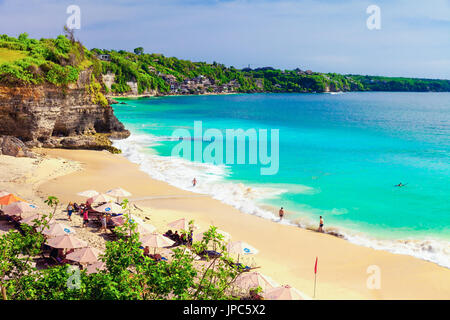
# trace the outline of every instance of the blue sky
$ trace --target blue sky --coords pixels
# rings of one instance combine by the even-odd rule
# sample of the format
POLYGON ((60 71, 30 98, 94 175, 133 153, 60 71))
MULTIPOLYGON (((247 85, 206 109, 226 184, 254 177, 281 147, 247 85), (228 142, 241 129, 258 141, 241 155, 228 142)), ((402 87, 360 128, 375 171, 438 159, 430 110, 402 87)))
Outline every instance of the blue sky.
POLYGON ((217 61, 236 68, 270 66, 285 69, 301 68, 315 71, 396 76, 406 76, 450 79, 450 0, 436 0, 420 1, 414 0, 354 1, 308 0, 304 1, 284 0, 128 0, 70 0, 0 0, 0 32, 15 36, 22 32, 27 32, 33 37, 53 37, 60 33, 67 18, 66 9, 71 3, 81 7, 81 29, 77 31, 77 37, 89 48, 128 49, 143 46, 146 52, 155 52, 196 61, 217 61), (373 3, 381 8, 381 30, 368 30, 366 26, 367 15, 366 8, 373 3))

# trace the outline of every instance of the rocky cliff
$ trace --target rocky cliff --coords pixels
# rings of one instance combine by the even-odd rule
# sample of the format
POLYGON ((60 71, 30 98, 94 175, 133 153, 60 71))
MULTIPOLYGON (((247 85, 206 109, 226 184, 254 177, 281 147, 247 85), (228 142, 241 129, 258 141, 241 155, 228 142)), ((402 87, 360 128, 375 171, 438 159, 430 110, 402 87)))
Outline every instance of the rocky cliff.
POLYGON ((19 138, 28 146, 98 149, 109 149, 112 143, 104 137, 119 138, 128 138, 129 133, 114 115, 112 107, 95 104, 86 87, 91 79, 91 72, 88 70, 81 73, 77 82, 66 87, 62 87, 46 84, 36 86, 30 85, 25 86, 0 84, 0 135, 7 135, 19 138))

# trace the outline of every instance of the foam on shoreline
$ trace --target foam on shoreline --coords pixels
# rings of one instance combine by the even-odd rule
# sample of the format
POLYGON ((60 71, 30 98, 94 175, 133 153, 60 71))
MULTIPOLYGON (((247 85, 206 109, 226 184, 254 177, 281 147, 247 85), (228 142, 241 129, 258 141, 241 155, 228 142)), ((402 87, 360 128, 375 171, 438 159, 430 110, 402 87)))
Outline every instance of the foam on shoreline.
MULTIPOLYGON (((141 170, 153 178, 167 183, 181 189, 197 193, 210 195, 211 197, 231 206, 244 213, 261 217, 279 223, 279 217, 272 212, 258 205, 258 201, 279 196, 288 190, 271 185, 263 186, 247 186, 241 183, 227 181, 226 178, 229 174, 229 168, 212 164, 193 162, 177 157, 165 157, 150 153, 151 147, 158 145, 158 141, 164 140, 164 137, 158 137, 147 134, 133 134, 127 139, 113 141, 113 145, 122 150, 122 155, 132 162, 138 164, 141 170), (194 176, 199 182, 195 187, 191 185, 194 176)), ((364 234, 360 234, 341 228, 327 228, 326 232, 330 234, 347 240, 353 243, 379 250, 384 250, 392 253, 408 255, 438 264, 450 269, 450 250, 448 242, 443 240, 429 239, 422 240, 414 239, 399 239, 393 240, 372 238, 364 234)), ((316 225, 307 219, 290 221, 286 219, 281 223, 292 225, 311 230, 316 230, 316 225)), ((306 186, 298 186, 299 192, 315 192, 306 186)))

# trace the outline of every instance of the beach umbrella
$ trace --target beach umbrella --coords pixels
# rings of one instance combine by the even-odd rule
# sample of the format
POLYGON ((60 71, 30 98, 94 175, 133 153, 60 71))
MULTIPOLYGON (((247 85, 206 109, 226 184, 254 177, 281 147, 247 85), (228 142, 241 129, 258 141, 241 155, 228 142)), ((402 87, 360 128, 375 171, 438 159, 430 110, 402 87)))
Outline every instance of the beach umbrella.
POLYGON ((236 278, 235 283, 236 285, 242 289, 247 290, 255 288, 259 286, 264 291, 274 288, 274 284, 276 285, 273 281, 273 280, 269 278, 258 272, 246 272, 241 274, 236 278))
POLYGON ((288 285, 283 285, 285 286, 281 286, 269 289, 263 294, 264 299, 269 300, 304 300, 309 298, 298 290, 288 285))
POLYGON ((86 248, 77 249, 73 251, 73 252, 66 255, 66 259, 84 264, 89 264, 93 263, 98 262, 99 255, 103 253, 103 252, 95 248, 88 247, 84 247, 86 248))
POLYGON ((257 254, 259 251, 247 243, 243 241, 234 241, 236 242, 231 242, 227 245, 227 249, 229 253, 235 253, 239 255, 244 254, 257 254))
POLYGON ((121 207, 123 206, 118 205, 115 203, 107 203, 105 204, 95 208, 94 209, 99 212, 108 213, 121 213, 125 210, 121 207))
POLYGON ((115 199, 112 197, 108 195, 104 194, 98 194, 98 195, 91 197, 86 201, 88 204, 104 202, 113 202, 115 199))
POLYGON ((5 191, 0 191, 0 198, 10 194, 12 193, 5 191))
POLYGON ((10 203, 9 205, 5 206, 3 210, 5 214, 12 215, 21 215, 24 213, 35 213, 38 207, 34 205, 23 201, 18 201, 16 202, 10 203))
POLYGON ((111 222, 113 226, 120 226, 124 224, 125 222, 125 220, 123 216, 114 216, 116 217, 111 217, 111 222))
POLYGON ((105 193, 111 196, 117 197, 119 200, 119 197, 128 197, 132 195, 131 193, 121 188, 117 188, 110 190, 105 193))
POLYGON ((141 235, 145 235, 154 233, 156 231, 156 227, 152 226, 154 225, 148 224, 136 223, 136 227, 135 231, 141 235))
MULTIPOLYGON (((185 219, 187 218, 184 218, 168 223, 168 226, 176 230, 189 230, 189 220, 185 219)), ((195 229, 198 229, 198 226, 194 224, 192 227, 195 229)))
POLYGON ((101 261, 98 261, 88 265, 86 269, 86 273, 89 274, 97 273, 97 272, 102 270, 106 270, 106 263, 105 263, 101 261))
MULTIPOLYGON (((34 220, 38 220, 42 219, 43 215, 38 213, 39 214, 34 214, 25 218, 24 218, 19 222, 22 224, 26 224, 32 226, 34 225, 34 220)), ((48 222, 49 224, 54 223, 54 219, 53 218, 49 221, 48 222)))
MULTIPOLYGON (((217 233, 222 235, 223 236, 225 241, 227 241, 231 239, 231 235, 228 233, 224 231, 217 229, 216 230, 217 233)), ((202 241, 204 234, 208 231, 204 231, 204 232, 196 234, 194 234, 194 241, 202 241)))
POLYGON ((172 246, 175 242, 164 236, 157 233, 154 233, 140 237, 140 241, 143 247, 159 248, 168 247, 172 246))
POLYGON ((78 193, 76 194, 83 197, 87 197, 88 198, 96 196, 100 194, 100 193, 94 190, 88 190, 81 192, 78 193))
POLYGON ((43 234, 48 236, 51 237, 62 236, 77 233, 73 229, 66 225, 61 223, 53 223, 46 227, 40 227, 39 226, 38 231, 42 231, 43 234))
POLYGON ((13 194, 7 194, 1 197, 0 198, 0 204, 3 205, 7 205, 11 204, 15 202, 19 202, 20 201, 25 202, 25 200, 16 196, 13 194))
POLYGON ((46 242, 49 246, 54 248, 71 249, 86 247, 87 247, 87 243, 71 235, 62 235, 64 236, 59 236, 48 239, 46 242))

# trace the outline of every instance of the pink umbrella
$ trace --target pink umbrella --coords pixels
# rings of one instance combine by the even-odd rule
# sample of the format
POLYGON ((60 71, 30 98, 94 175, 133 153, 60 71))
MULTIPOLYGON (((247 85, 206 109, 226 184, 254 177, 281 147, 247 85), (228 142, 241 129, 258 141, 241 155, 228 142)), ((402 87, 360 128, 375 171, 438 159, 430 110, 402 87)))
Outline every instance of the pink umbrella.
POLYGON ((21 215, 24 213, 36 213, 37 208, 38 207, 34 205, 26 202, 20 201, 18 201, 5 206, 3 210, 5 214, 12 215, 21 215))
MULTIPOLYGON (((35 224, 34 221, 34 220, 38 220, 42 219, 43 215, 41 214, 36 214, 32 215, 22 219, 20 222, 22 224, 26 224, 32 226, 35 224)), ((49 221, 49 224, 53 223, 54 221, 53 219, 49 221)))
POLYGON ((245 290, 247 290, 255 288, 259 286, 264 291, 268 290, 266 289, 271 289, 275 286, 273 286, 273 281, 265 276, 258 272, 251 272, 247 273, 243 273, 238 276, 235 281, 235 284, 239 287, 245 290))
POLYGON ((304 300, 308 298, 302 293, 298 290, 288 285, 284 285, 284 286, 277 287, 270 289, 267 290, 264 294, 264 299, 269 300, 304 300))
MULTIPOLYGON (((184 218, 177 220, 169 223, 168 226, 176 230, 189 230, 189 220, 188 220, 184 218)), ((195 229, 199 228, 194 223, 193 228, 195 229)))
POLYGON ((98 212, 109 213, 121 213, 125 210, 121 207, 123 206, 118 205, 115 203, 107 203, 98 207, 94 208, 94 210, 98 212))
POLYGON ((154 233, 147 235, 143 236, 140 238, 140 242, 141 242, 143 247, 147 247, 158 248, 168 247, 172 246, 175 242, 166 237, 156 233, 154 233))
POLYGON ((106 194, 100 194, 95 196, 94 196, 88 199, 87 198, 87 203, 89 204, 105 202, 113 202, 115 199, 112 197, 106 194))
POLYGON ((66 259, 81 263, 82 264, 89 264, 93 263, 98 262, 98 258, 100 254, 104 253, 103 252, 95 248, 87 247, 83 248, 74 250, 72 253, 66 255, 66 259))
POLYGON ((125 222, 125 218, 124 220, 123 216, 116 216, 111 218, 111 222, 113 226, 120 226, 124 224, 125 222))
POLYGON ((101 261, 98 261, 88 265, 86 269, 86 273, 89 274, 97 273, 97 272, 102 270, 106 270, 106 263, 105 263, 101 261))
POLYGON ((71 235, 62 235, 64 236, 59 236, 51 238, 47 240, 47 244, 51 247, 56 248, 68 249, 72 249, 86 247, 88 246, 86 242, 79 239, 71 235))
POLYGON ((46 227, 40 227, 39 226, 38 231, 42 231, 43 234, 48 236, 51 237, 62 236, 70 234, 74 234, 77 233, 73 229, 66 225, 61 223, 53 223, 46 227))
POLYGON ((154 232, 157 229, 153 225, 147 224, 136 223, 136 232, 143 236, 144 235, 150 234, 154 232))

